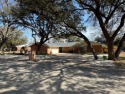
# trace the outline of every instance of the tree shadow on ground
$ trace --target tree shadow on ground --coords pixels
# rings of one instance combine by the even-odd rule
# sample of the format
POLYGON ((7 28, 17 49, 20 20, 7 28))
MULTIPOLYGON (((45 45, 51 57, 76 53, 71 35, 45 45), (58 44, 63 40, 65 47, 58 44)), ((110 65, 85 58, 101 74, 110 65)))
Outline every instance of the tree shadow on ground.
MULTIPOLYGON (((36 62, 27 60, 28 57, 24 58, 25 57, 14 57, 10 59, 12 60, 6 59, 5 58, 4 61, 0 62, 0 85, 0 93, 5 94, 114 94, 114 92, 118 93, 122 93, 124 94, 125 92, 124 87, 125 89, 125 80, 124 82, 125 74, 125 69, 123 68, 118 68, 113 65, 114 64, 109 64, 111 62, 106 62, 107 64, 103 64, 94 62, 93 58, 89 57, 83 57, 79 55, 77 56, 73 55, 75 56, 49 56, 43 57, 45 58, 41 60, 42 56, 39 56, 38 61, 36 62)), ((3 60, 2 58, 0 58, 0 61, 3 60)))

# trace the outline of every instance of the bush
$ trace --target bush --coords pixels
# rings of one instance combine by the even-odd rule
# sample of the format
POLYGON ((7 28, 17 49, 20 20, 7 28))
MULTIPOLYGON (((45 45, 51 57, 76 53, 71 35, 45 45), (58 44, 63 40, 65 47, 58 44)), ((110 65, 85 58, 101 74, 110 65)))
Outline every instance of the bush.
POLYGON ((103 60, 107 60, 107 56, 103 56, 103 60))

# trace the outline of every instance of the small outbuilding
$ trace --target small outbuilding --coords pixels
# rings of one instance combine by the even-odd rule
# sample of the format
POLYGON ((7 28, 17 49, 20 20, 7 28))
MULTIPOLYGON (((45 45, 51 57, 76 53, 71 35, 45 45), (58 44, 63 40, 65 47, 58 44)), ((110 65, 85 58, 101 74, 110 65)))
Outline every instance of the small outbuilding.
POLYGON ((31 49, 30 44, 21 44, 23 45, 18 45, 14 47, 15 49, 15 51, 21 51, 19 50, 26 48, 29 52, 31 49))

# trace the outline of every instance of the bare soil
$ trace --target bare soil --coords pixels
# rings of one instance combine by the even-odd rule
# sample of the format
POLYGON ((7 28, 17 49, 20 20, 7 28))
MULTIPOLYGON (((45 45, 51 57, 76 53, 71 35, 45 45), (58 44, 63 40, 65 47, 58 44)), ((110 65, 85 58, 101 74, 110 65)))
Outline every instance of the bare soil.
POLYGON ((0 55, 0 94, 125 94, 125 68, 123 67, 119 67, 114 65, 113 61, 105 60, 105 62, 102 58, 103 54, 99 56, 99 60, 95 61, 92 55, 87 55, 71 54, 67 54, 61 53, 63 54, 51 55, 46 55, 42 56, 42 55, 37 56, 37 60, 34 62, 35 61, 30 61, 28 60, 28 56, 22 55, 0 55))

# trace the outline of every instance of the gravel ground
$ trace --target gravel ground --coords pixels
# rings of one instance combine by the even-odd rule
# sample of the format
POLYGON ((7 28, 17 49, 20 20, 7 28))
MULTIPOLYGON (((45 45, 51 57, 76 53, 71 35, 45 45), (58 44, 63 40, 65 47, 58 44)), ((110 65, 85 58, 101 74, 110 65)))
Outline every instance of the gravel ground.
POLYGON ((30 61, 28 60, 28 56, 16 55, 0 55, 0 94, 125 94, 125 68, 121 67, 115 66, 113 62, 111 61, 106 60, 102 60, 102 55, 100 55, 100 59, 96 61, 92 58, 94 57, 90 55, 67 54, 57 54, 59 55, 45 56, 37 56, 37 61, 30 61))

